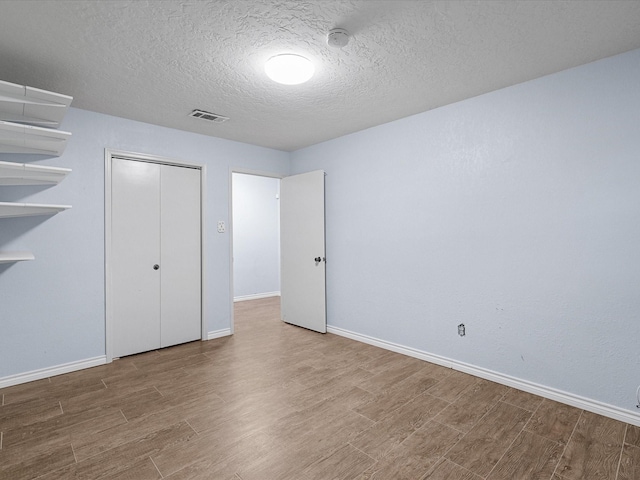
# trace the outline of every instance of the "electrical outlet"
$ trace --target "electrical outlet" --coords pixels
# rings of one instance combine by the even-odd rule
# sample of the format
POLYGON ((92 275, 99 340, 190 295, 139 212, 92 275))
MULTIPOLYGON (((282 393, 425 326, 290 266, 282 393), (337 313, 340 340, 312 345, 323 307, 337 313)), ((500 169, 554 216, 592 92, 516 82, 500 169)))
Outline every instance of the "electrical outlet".
POLYGON ((458 324, 458 333, 461 337, 466 335, 466 329, 464 324, 460 324, 459 326, 458 324))
POLYGON ((217 229, 218 233, 223 233, 226 231, 225 222, 223 221, 218 221, 217 225, 217 229))

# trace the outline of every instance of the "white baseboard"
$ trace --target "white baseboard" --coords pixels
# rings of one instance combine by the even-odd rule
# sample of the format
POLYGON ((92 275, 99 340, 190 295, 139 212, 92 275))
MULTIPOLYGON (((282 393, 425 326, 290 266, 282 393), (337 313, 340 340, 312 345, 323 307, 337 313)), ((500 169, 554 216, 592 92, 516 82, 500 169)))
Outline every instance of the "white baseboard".
POLYGON ((208 332, 206 340, 210 340, 223 337, 232 335, 231 329, 229 328, 225 328, 227 329, 222 329, 214 331, 208 332))
MULTIPOLYGON (((106 356, 100 356, 75 362, 68 363, 27 372, 0 378, 0 388, 4 388, 33 381, 47 378, 88 368, 103 365, 107 363, 106 356)), ((229 328, 208 332, 206 340, 209 340, 231 335, 231 330, 229 328)))
POLYGON ((254 294, 241 296, 236 296, 233 301, 236 302, 251 300, 266 298, 277 296, 279 296, 282 294, 278 291, 274 292, 270 292, 254 294))
POLYGON ((611 405, 531 382, 506 375, 469 364, 401 345, 360 334, 336 327, 327 326, 327 332, 416 358, 466 373, 501 384, 594 413, 637 426, 640 426, 640 414, 611 405))
POLYGON ((106 364, 106 355, 96 357, 46 368, 0 378, 0 388, 3 388, 42 379, 75 371, 93 367, 106 364))

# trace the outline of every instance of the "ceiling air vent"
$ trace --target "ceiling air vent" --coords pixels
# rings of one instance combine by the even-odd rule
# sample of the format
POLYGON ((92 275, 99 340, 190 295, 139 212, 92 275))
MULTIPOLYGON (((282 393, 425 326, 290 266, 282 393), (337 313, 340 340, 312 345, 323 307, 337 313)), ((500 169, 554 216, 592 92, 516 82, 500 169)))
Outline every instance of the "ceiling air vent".
POLYGON ((191 117, 197 118, 208 121, 216 123, 222 123, 230 119, 227 117, 217 114, 196 109, 192 111, 189 115, 191 117))

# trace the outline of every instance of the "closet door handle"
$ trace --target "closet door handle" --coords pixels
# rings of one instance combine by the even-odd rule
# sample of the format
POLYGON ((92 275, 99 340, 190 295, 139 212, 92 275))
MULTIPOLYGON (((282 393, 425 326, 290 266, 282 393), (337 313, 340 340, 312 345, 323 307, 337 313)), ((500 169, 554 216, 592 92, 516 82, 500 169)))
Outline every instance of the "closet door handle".
POLYGON ((155 270, 157 270, 161 267, 157 264, 154 264, 153 269, 155 270))

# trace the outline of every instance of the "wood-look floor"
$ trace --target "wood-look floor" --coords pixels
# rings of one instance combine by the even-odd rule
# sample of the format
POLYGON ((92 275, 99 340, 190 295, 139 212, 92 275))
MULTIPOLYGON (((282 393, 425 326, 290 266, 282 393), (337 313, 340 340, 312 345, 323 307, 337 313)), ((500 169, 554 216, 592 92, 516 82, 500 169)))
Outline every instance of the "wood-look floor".
POLYGON ((277 298, 237 303, 235 336, 204 342, 198 342, 124 358, 111 364, 0 390, 0 479, 111 479, 330 480, 343 479, 516 480, 523 479, 566 480, 596 479, 640 480, 640 432, 639 428, 428 363, 329 334, 322 335, 281 323, 277 298))

